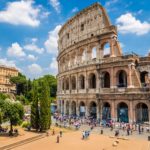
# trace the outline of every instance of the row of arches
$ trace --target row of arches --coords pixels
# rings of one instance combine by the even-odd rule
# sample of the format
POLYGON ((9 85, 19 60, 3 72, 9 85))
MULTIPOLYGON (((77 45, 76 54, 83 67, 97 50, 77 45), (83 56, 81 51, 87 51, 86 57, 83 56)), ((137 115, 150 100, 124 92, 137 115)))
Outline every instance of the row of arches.
MULTIPOLYGON (((79 77, 78 82, 77 82, 77 78, 74 76, 71 77, 71 81, 70 83, 69 78, 63 79, 62 84, 62 90, 69 90, 71 86, 72 91, 73 89, 74 91, 77 87, 77 83, 78 83, 79 87, 79 89, 85 89, 86 80, 84 75, 82 73, 79 77)), ((120 70, 120 72, 119 70, 116 76, 117 80, 117 85, 115 86, 120 87, 127 87, 127 74, 124 70, 120 70)), ((103 72, 101 76, 101 85, 102 83, 101 87, 104 88, 110 88, 111 84, 111 77, 109 73, 110 72, 103 72)), ((92 89, 96 89, 97 77, 95 73, 91 73, 90 75, 89 73, 88 80, 88 88, 92 89)))
MULTIPOLYGON (((115 47, 115 52, 114 50, 112 47, 112 43, 117 41, 114 40, 116 39, 110 39, 106 41, 105 41, 100 45, 96 43, 95 43, 89 46, 89 45, 85 47, 82 47, 75 51, 69 53, 65 55, 60 59, 58 63, 59 67, 59 71, 62 72, 78 64, 78 65, 82 64, 86 62, 89 62, 93 60, 99 59, 103 59, 107 57, 110 57, 112 53, 116 56, 121 55, 120 52, 120 50, 118 50, 118 47, 115 47), (113 50, 114 52, 112 52, 113 50)), ((114 44, 113 45, 114 47, 114 44)))
MULTIPOLYGON (((143 103, 139 103, 135 106, 136 122, 140 123, 143 122, 148 122, 149 120, 149 110, 147 104, 143 103)), ((93 118, 97 118, 97 107, 99 107, 95 101, 90 102, 89 106, 86 108, 86 105, 84 101, 81 101, 78 106, 79 112, 79 116, 86 116, 86 111, 87 108, 88 109, 88 115, 93 118)), ((128 105, 124 102, 120 102, 117 106, 117 121, 120 122, 129 122, 129 110, 128 105)), ((105 102, 103 103, 102 112, 102 120, 112 119, 111 118, 111 109, 115 109, 110 107, 112 106, 107 102, 105 102)), ((74 101, 71 102, 71 106, 69 103, 69 101, 67 101, 66 104, 66 115, 69 115, 69 107, 71 107, 71 115, 77 115, 77 103, 74 101)))

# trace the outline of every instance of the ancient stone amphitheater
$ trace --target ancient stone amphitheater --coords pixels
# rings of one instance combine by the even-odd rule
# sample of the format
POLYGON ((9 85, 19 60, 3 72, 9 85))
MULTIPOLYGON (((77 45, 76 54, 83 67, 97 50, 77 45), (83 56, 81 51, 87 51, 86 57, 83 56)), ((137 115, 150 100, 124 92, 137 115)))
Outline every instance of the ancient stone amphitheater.
POLYGON ((148 122, 150 118, 150 83, 149 85, 150 77, 150 56, 141 57, 134 53, 126 55, 123 54, 117 36, 117 30, 116 26, 112 25, 107 14, 105 9, 98 3, 96 3, 79 12, 65 23, 62 27, 59 33, 59 39, 58 43, 59 53, 57 58, 58 64, 58 73, 57 77, 58 81, 58 90, 57 94, 58 104, 58 110, 62 115, 83 116, 106 120, 110 119, 123 122, 148 122))

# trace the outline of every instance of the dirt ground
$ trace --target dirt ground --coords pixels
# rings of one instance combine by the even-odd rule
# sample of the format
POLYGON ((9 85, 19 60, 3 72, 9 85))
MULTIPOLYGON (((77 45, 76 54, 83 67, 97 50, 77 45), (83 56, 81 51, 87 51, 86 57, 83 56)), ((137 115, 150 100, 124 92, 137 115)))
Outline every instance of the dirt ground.
POLYGON ((118 139, 119 143, 114 148, 113 144, 115 140, 116 142, 116 138, 111 138, 108 136, 93 134, 90 135, 89 139, 85 140, 83 140, 81 139, 82 135, 81 131, 76 131, 78 132, 68 132, 64 133, 62 138, 60 138, 60 143, 56 143, 56 136, 59 134, 57 134, 53 136, 46 137, 44 138, 22 146, 15 148, 15 150, 150 150, 150 142, 144 140, 134 139, 125 140, 121 139, 118 139))

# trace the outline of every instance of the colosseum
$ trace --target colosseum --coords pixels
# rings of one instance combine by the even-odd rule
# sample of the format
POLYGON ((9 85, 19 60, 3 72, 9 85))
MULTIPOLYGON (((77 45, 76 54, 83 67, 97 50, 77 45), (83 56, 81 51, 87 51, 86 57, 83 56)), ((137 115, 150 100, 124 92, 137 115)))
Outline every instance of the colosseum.
POLYGON ((92 117, 101 120, 111 119, 115 121, 124 122, 148 122, 150 119, 150 56, 141 57, 134 53, 124 55, 123 53, 117 37, 117 30, 116 26, 112 25, 107 14, 105 9, 98 3, 96 3, 82 10, 64 24, 59 32, 58 48, 59 50, 57 59, 58 63, 58 76, 57 74, 58 86, 57 96, 58 102, 58 111, 63 115, 81 116, 92 117))

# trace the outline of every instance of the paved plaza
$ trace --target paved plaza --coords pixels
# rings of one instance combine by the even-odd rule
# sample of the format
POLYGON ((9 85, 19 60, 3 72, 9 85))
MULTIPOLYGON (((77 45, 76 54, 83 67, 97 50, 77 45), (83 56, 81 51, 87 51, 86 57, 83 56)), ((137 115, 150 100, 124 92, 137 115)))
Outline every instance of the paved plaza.
POLYGON ((75 131, 77 132, 72 132, 64 133, 62 138, 60 138, 60 143, 56 143, 56 136, 58 135, 53 136, 49 136, 34 142, 15 148, 15 150, 42 150, 50 150, 48 149, 55 150, 96 150, 149 150, 150 148, 150 142, 149 142, 145 140, 133 139, 134 138, 127 140, 119 139, 119 143, 114 148, 113 144, 117 139, 115 138, 111 138, 108 136, 95 134, 91 134, 89 138, 85 140, 82 140, 82 133, 79 131, 75 131))

